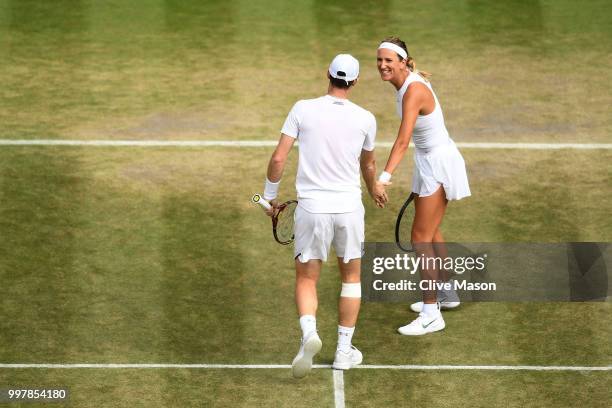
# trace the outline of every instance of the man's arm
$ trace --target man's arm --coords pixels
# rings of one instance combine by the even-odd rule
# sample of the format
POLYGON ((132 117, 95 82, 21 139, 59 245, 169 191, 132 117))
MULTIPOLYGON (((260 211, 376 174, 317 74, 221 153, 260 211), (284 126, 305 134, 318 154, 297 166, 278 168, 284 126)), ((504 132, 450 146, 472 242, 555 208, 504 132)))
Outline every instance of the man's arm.
POLYGON ((267 179, 274 184, 280 182, 286 161, 289 153, 295 141, 295 138, 282 134, 276 148, 271 157, 268 165, 267 174, 267 179))
POLYGON ((272 208, 265 211, 267 215, 272 216, 277 205, 277 200, 276 200, 281 178, 288 155, 296 139, 287 135, 282 133, 276 148, 271 157, 268 165, 267 176, 264 189, 263 198, 272 204, 272 208))
POLYGON ((385 203, 387 202, 387 196, 383 185, 376 181, 376 166, 374 150, 370 151, 363 149, 361 153, 360 161, 361 171, 369 193, 376 203, 378 207, 383 208, 385 203))

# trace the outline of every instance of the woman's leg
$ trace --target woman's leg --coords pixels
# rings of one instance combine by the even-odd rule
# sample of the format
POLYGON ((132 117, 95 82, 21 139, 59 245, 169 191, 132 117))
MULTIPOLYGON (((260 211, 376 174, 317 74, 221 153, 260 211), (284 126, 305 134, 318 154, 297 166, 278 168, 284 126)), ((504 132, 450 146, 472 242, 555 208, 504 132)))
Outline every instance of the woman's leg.
MULTIPOLYGON (((440 187, 435 193, 430 196, 416 198, 415 203, 416 210, 412 228, 412 243, 417 256, 421 257, 423 263, 420 269, 420 275, 422 280, 435 282, 439 280, 438 269, 435 264, 436 253, 433 242, 443 240, 439 230, 445 211, 447 202, 444 189, 440 187), (427 261, 429 257, 429 266, 427 261)), ((418 317, 410 323, 397 329, 403 335, 421 335, 445 329, 445 323, 437 305, 437 294, 435 287, 430 290, 423 291, 423 305, 418 317)))
MULTIPOLYGON (((444 259, 448 257, 448 251, 443 237, 439 226, 435 233, 432 241, 434 245, 434 251, 437 258, 444 259)), ((449 272, 445 269, 441 269, 439 272, 439 277, 441 281, 446 282, 449 280, 449 272)))
MULTIPOLYGON (((444 189, 440 186, 433 195, 425 197, 417 197, 415 200, 415 215, 412 227, 411 236, 412 243, 418 255, 424 254, 424 258, 435 258, 437 255, 432 242, 443 242, 443 238, 439 230, 447 205, 447 201, 444 189)), ((439 280, 438 269, 433 265, 426 265, 421 270, 421 279, 425 280, 434 281, 439 280)), ((425 304, 435 304, 437 301, 437 295, 435 290, 423 291, 423 300, 425 304)))
POLYGON ((447 206, 448 201, 444 190, 441 185, 436 192, 429 196, 423 197, 417 196, 415 199, 415 216, 413 222, 411 236, 413 242, 437 242, 436 239, 443 243, 443 239, 439 229, 447 206))

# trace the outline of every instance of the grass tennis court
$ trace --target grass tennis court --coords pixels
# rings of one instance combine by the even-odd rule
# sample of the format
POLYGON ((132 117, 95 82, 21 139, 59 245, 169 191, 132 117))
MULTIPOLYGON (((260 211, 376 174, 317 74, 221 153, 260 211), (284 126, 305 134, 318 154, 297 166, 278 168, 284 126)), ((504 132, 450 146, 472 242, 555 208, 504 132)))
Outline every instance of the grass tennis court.
MULTIPOLYGON (((268 221, 248 201, 248 191, 261 179, 256 169, 269 153, 266 149, 197 149, 17 148, 2 149, 2 197, 13 197, 2 201, 2 229, 7 237, 0 246, 4 281, 2 295, 3 319, 1 361, 28 363, 150 363, 289 364, 295 351, 298 332, 292 300, 293 274, 290 250, 260 236, 268 233, 268 221), (235 170, 227 186, 213 181, 227 171, 230 162, 235 170)), ((363 350, 368 364, 560 365, 601 366, 610 364, 610 304, 486 304, 471 304, 446 315, 448 330, 432 337, 406 339, 393 330, 409 316, 405 305, 365 304, 354 341, 363 350)), ((75 406, 99 406, 101 401, 123 407, 177 399, 186 402, 216 401, 218 405, 267 404, 272 393, 276 405, 296 406, 296 401, 325 405, 334 396, 330 370, 315 370, 312 376, 296 384, 288 370, 78 370, 2 369, 2 382, 69 384, 75 406)), ((564 202, 554 195, 539 193, 546 206, 529 206, 529 217, 520 216, 526 207, 504 204, 504 196, 533 188, 530 166, 513 168, 515 183, 502 183, 503 189, 486 199, 480 190, 492 189, 498 179, 511 176, 502 169, 496 176, 488 172, 471 174, 476 189, 474 199, 459 203, 445 222, 446 235, 468 241, 489 240, 521 241, 610 239, 604 207, 591 207, 582 200, 564 202), (548 218, 551 214, 566 214, 558 223, 534 225, 535 220, 548 218), (463 225, 480 225, 469 230, 463 225)), ((597 405, 599 392, 610 380, 609 372, 569 373, 380 372, 355 370, 345 374, 347 403, 385 392, 391 380, 403 393, 383 397, 398 404, 423 392, 410 378, 434 379, 447 385, 443 399, 458 405, 473 403, 471 395, 463 392, 467 385, 489 388, 491 401, 509 395, 527 399, 526 389, 564 384, 561 390, 547 391, 551 403, 578 395, 597 405)), ((604 183, 608 174, 596 165, 610 160, 610 152, 536 152, 540 163, 549 162, 554 181, 546 191, 560 191, 567 178, 594 173, 593 185, 604 183)), ((335 301, 339 288, 336 266, 329 264, 320 283, 320 330, 324 344, 320 363, 332 362, 335 340, 335 301)), ((403 187, 393 190, 391 209, 377 211, 369 204, 367 222, 368 239, 388 239, 403 187)), ((487 152, 467 151, 466 160, 483 168, 500 164, 487 152)), ((507 159, 523 163, 535 153, 506 151, 507 159)), ((577 198, 587 193, 593 186, 586 185, 573 190, 577 198)), ((603 190, 598 202, 610 199, 610 192, 603 190)))
MULTIPOLYGON (((378 41, 393 32, 405 38, 418 66, 430 71, 452 135, 458 142, 610 143, 612 124, 609 114, 612 52, 610 10, 608 2, 436 1, 421 5, 387 1, 361 1, 357 8, 338 2, 69 1, 0 1, 0 139, 155 140, 274 140, 293 101, 323 93, 325 68, 335 53, 348 50, 361 60, 362 74, 353 99, 377 115, 380 140, 393 141, 397 125, 391 88, 379 80, 373 56, 378 41)), ((59 363, 289 364, 298 348, 299 332, 293 301, 292 249, 279 247, 269 236, 269 221, 249 201, 250 195, 261 189, 270 148, 183 148, 0 146, 0 363, 59 363)), ((604 303, 469 303, 445 315, 447 330, 430 336, 405 338, 394 331, 411 317, 407 305, 364 303, 354 339, 369 365, 457 365, 612 366, 612 308, 604 303)), ((611 241, 612 150, 464 150, 474 197, 452 204, 442 228, 449 241, 520 242, 611 241)), ((290 377, 290 369, 84 369, 0 368, 0 386, 64 386, 70 389, 69 407, 334 406, 332 370, 321 367, 299 382, 290 377)), ((515 407, 610 406, 611 371, 493 371, 358 369, 343 374, 346 406, 515 407)), ((316 363, 332 362, 336 332, 337 266, 329 262, 319 283, 319 329, 324 347, 316 363)), ((409 187, 411 158, 395 176, 389 208, 380 211, 366 201, 366 240, 391 240, 395 215, 409 187)), ((280 195, 291 198, 297 154, 293 151, 280 195)), ((389 149, 379 148, 379 162, 386 160, 389 149)))

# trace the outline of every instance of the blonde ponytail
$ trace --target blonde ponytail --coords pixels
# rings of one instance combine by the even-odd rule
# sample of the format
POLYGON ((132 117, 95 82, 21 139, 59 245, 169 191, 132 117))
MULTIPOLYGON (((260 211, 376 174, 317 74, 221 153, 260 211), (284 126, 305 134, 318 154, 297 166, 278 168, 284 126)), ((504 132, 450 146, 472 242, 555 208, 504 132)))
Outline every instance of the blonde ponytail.
POLYGON ((417 69, 416 68, 416 64, 413 58, 409 56, 408 56, 406 60, 406 64, 409 70, 412 72, 419 74, 424 80, 429 81, 429 78, 433 75, 430 73, 425 71, 421 71, 417 69))

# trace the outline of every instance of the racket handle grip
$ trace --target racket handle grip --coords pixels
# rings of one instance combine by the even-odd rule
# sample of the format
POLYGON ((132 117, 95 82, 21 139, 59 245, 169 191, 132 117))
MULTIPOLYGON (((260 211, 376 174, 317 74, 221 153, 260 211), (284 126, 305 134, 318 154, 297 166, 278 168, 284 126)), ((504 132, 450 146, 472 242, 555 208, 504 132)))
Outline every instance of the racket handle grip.
POLYGON ((272 208, 272 205, 259 194, 254 194, 252 198, 252 202, 260 205, 266 210, 268 210, 272 208))

